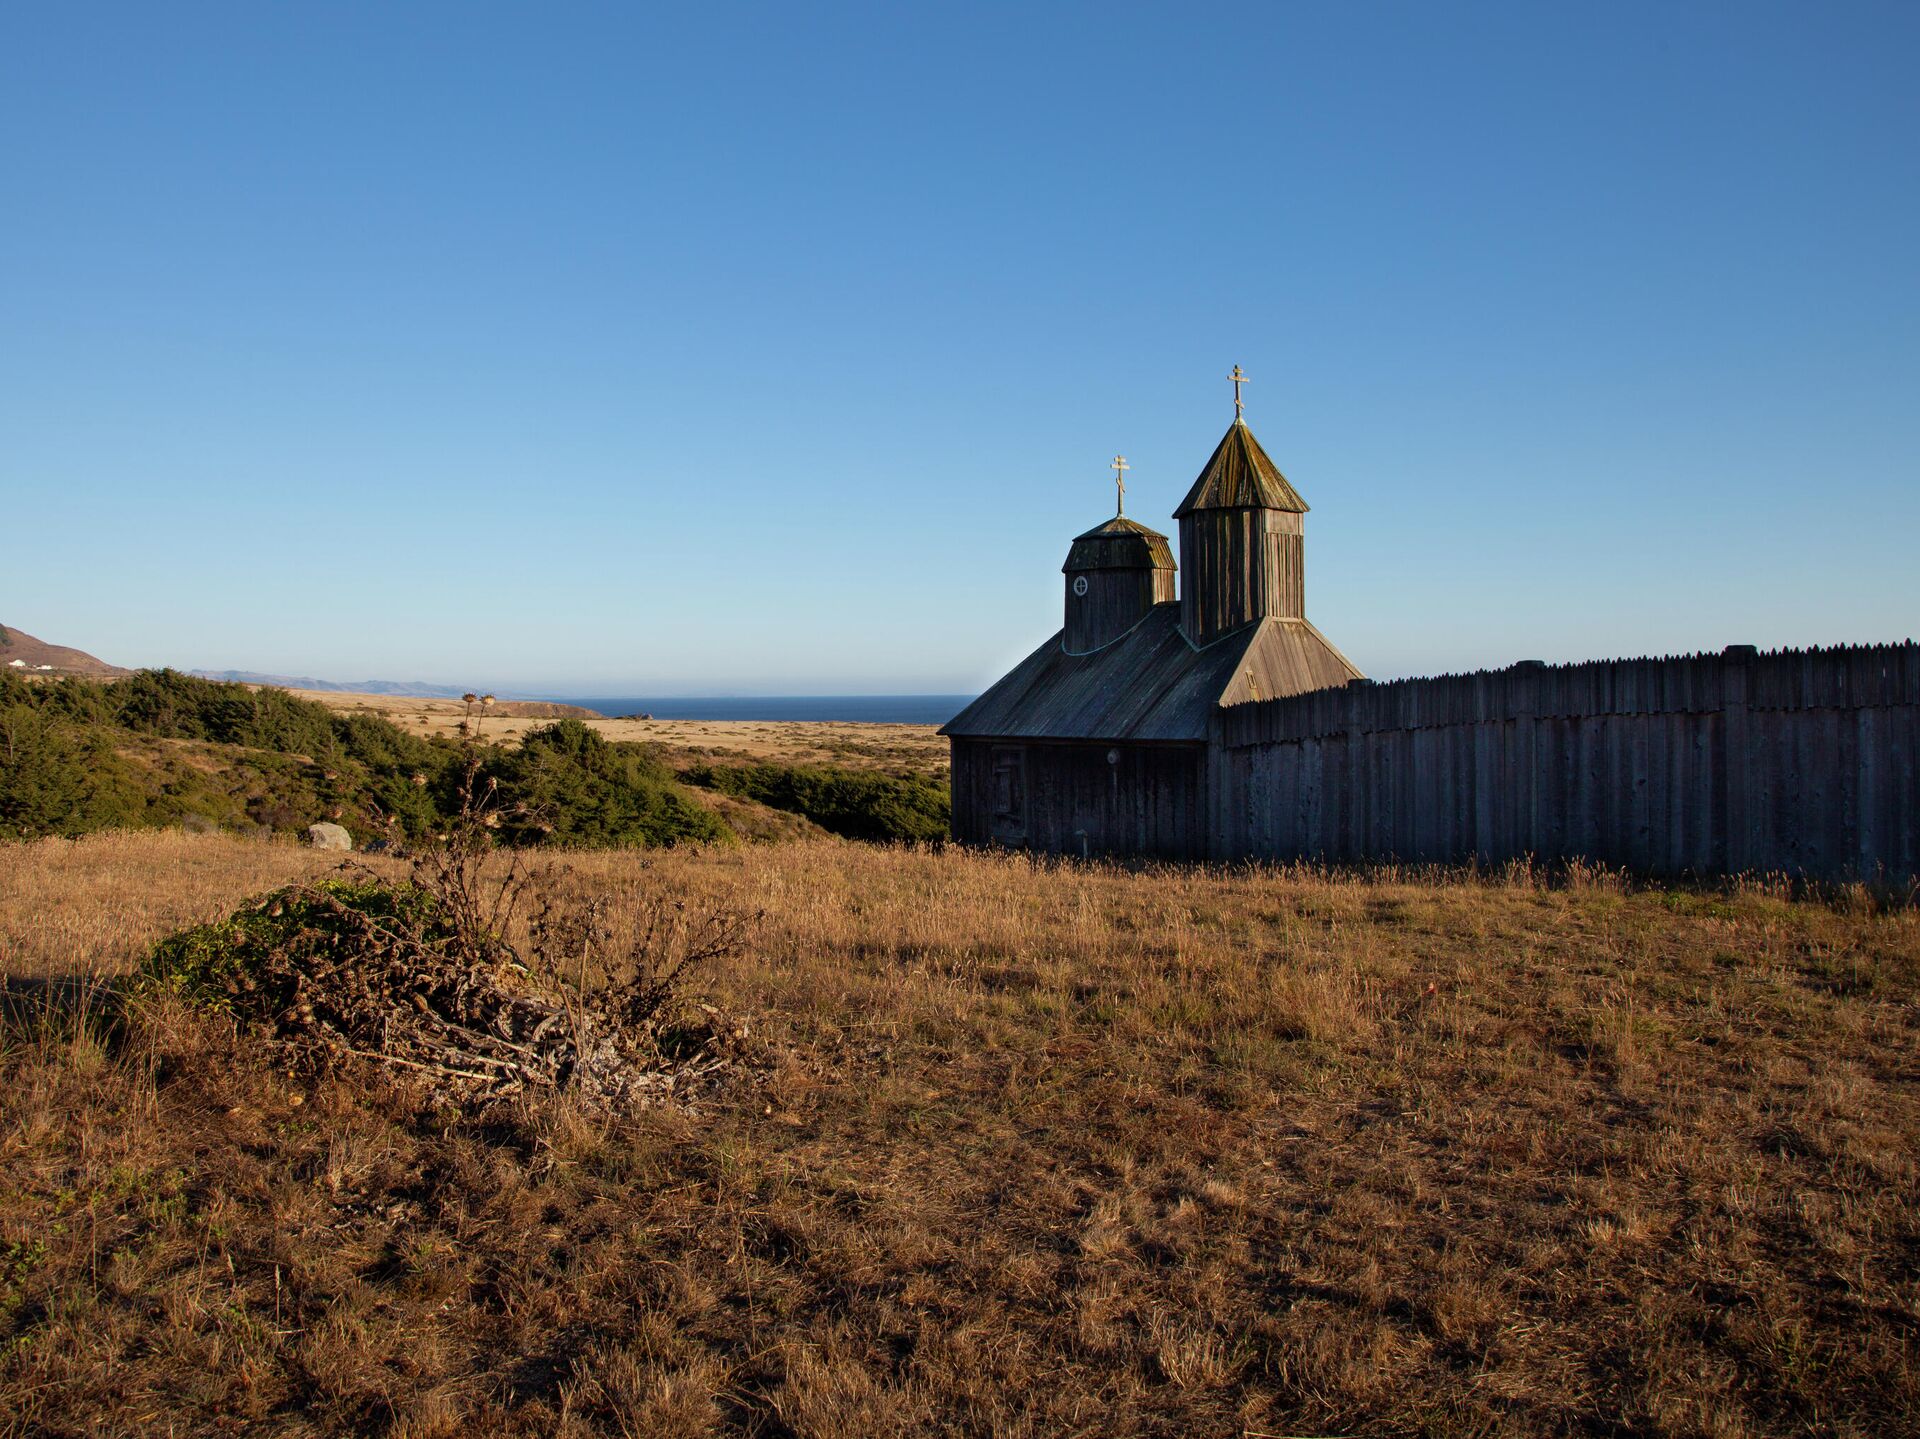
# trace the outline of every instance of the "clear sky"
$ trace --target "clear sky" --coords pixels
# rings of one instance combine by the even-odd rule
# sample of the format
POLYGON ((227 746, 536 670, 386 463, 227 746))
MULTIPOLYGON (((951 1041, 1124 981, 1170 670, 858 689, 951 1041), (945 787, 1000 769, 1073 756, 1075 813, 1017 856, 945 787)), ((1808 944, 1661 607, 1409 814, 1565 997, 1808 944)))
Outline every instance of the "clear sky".
POLYGON ((1111 512, 1110 456, 1130 457, 1129 513, 1162 526, 1232 416, 1228 367, 1245 365, 1252 428, 1308 501, 1308 615, 1371 675, 1702 648, 1886 640, 1920 632, 1920 4, 919 5, 15 4, 0 10, 0 622, 119 661, 616 694, 973 691, 1057 627, 1067 541, 1111 512))

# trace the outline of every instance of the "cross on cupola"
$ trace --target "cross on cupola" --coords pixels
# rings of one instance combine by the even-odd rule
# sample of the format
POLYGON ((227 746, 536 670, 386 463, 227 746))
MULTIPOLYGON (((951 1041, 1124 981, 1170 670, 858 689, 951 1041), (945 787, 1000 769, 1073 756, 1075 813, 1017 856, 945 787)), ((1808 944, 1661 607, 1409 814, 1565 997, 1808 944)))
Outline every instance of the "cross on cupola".
POLYGON ((1130 467, 1124 456, 1116 455, 1109 466, 1115 471, 1117 492, 1116 516, 1122 516, 1124 512, 1124 497, 1125 491, 1124 474, 1130 467))
POLYGON ((1243 403, 1241 393, 1241 386, 1249 380, 1236 363, 1229 378, 1234 386, 1234 401, 1236 412, 1236 420, 1241 420, 1243 416, 1243 403))

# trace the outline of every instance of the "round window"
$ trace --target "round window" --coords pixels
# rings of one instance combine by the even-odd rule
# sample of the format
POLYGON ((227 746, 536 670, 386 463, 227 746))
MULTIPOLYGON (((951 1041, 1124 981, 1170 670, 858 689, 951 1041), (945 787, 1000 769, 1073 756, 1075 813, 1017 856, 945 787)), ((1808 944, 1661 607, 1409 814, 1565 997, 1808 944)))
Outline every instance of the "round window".
POLYGON ((1072 587, 1075 596, 1085 596, 1088 590, 1088 581, 1085 575, 1075 576, 1072 587))

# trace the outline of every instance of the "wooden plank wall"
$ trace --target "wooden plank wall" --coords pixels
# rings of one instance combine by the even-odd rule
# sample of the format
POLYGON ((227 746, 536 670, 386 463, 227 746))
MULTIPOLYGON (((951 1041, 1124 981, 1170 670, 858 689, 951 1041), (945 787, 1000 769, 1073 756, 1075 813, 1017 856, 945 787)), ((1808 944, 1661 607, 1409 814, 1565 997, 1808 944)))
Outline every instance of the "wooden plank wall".
POLYGON ((1049 853, 1125 854, 1196 859, 1205 854, 1205 749, 1199 744, 1129 744, 956 740, 952 747, 953 835, 964 843, 1008 843, 1049 853), (1016 749, 1023 755, 1021 813, 1011 826, 995 813, 994 755, 1016 749))
POLYGON ((1108 644, 1134 627, 1158 603, 1175 599, 1175 573, 1171 570, 1140 568, 1132 569, 1107 569, 1067 572, 1065 579, 1065 629, 1063 644, 1069 654, 1082 655, 1108 644), (1083 597, 1074 593, 1074 580, 1086 579, 1089 591, 1083 597))
POLYGON ((951 831, 954 839, 963 843, 986 844, 995 802, 990 745, 985 742, 955 738, 950 744, 951 831))
POLYGON ((1304 616, 1304 563, 1303 516, 1297 513, 1262 509, 1201 510, 1180 520, 1181 557, 1186 570, 1181 592, 1183 629, 1197 643, 1204 644, 1220 634, 1266 616, 1299 617, 1304 616))
POLYGON ((1822 878, 1910 878, 1920 875, 1920 647, 1909 645, 1689 656, 1554 667, 1527 665, 1477 674, 1346 687, 1224 710, 1217 719, 1208 779, 1210 846, 1215 857, 1303 857, 1497 863, 1519 857, 1586 858, 1650 873, 1784 872, 1822 878))

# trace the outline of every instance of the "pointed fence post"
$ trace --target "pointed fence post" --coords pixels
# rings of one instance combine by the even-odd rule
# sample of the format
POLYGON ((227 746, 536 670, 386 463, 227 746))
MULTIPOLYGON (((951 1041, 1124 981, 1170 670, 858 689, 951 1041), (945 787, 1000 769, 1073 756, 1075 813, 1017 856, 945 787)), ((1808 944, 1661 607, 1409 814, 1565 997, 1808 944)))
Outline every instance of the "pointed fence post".
POLYGON ((1510 670, 1510 697, 1515 718, 1515 752, 1508 767, 1514 790, 1516 840, 1514 856, 1540 857, 1540 821, 1538 800, 1539 706, 1540 677, 1545 672, 1545 662, 1538 660, 1523 660, 1515 663, 1510 670))
POLYGON ((1724 868, 1729 875, 1743 874, 1752 866, 1752 848, 1750 739, 1748 728, 1749 669, 1757 651, 1753 645, 1730 645, 1724 650, 1722 663, 1724 804, 1723 811, 1725 829, 1724 868))

